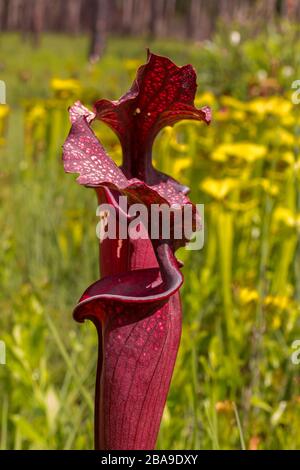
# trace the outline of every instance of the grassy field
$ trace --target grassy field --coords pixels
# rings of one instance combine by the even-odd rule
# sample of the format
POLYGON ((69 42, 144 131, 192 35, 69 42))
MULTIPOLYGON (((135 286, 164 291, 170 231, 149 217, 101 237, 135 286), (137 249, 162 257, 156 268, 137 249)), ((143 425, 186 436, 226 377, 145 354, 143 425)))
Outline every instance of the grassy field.
MULTIPOLYGON (((185 122, 164 130, 157 138, 154 155, 156 167, 191 186, 191 199, 205 204, 205 246, 201 252, 182 251, 179 256, 184 262, 185 285, 182 290, 184 321, 182 342, 158 443, 160 449, 300 449, 300 367, 291 363, 292 342, 300 337, 300 215, 299 156, 300 136, 299 105, 292 105, 290 84, 300 76, 299 64, 300 42, 298 29, 283 24, 280 33, 271 30, 253 40, 242 30, 239 44, 230 31, 220 31, 213 41, 203 45, 162 41, 149 43, 154 52, 168 55, 179 64, 192 63, 198 71, 197 104, 213 106, 213 124, 208 128, 202 124, 185 122)), ((45 36, 38 50, 15 35, 1 35, 0 77, 7 85, 7 106, 0 106, 0 340, 5 341, 7 349, 7 365, 0 365, 0 449, 88 449, 93 447, 93 391, 96 361, 96 332, 91 324, 77 325, 71 318, 72 308, 87 285, 98 279, 98 248, 96 234, 96 199, 94 193, 75 184, 73 176, 64 174, 61 161, 61 147, 69 128, 67 106, 78 97, 88 106, 99 97, 115 99, 127 90, 138 65, 144 62, 147 40, 110 38, 105 55, 99 64, 92 65, 86 62, 87 40, 81 37, 45 36)), ((95 130, 112 156, 119 162, 121 154, 117 140, 103 124, 95 130)))

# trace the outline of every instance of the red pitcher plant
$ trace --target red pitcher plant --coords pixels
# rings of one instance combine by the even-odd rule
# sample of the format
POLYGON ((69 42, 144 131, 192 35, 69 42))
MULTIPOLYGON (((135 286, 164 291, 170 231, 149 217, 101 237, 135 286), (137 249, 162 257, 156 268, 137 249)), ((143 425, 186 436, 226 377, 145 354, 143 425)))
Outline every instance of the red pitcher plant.
MULTIPOLYGON (((180 270, 181 266, 175 255, 176 249, 188 243, 187 236, 175 237, 175 216, 171 217, 171 229, 166 237, 158 227, 158 237, 151 237, 151 216, 138 228, 147 235, 142 237, 121 236, 119 227, 115 237, 101 237, 100 242, 99 262, 101 278, 88 287, 75 307, 74 317, 79 323, 89 318, 96 327, 99 339, 95 400, 95 448, 109 450, 154 449, 178 350, 181 334, 182 314, 179 290, 183 281, 180 270)), ((79 174, 77 181, 82 185, 95 189, 99 204, 107 204, 114 208, 117 220, 123 228, 129 226, 132 218, 129 212, 130 207, 138 203, 150 211, 152 205, 175 207, 181 215, 186 206, 192 210, 193 227, 197 226, 199 216, 196 208, 187 196, 188 188, 152 166, 152 148, 155 137, 163 127, 170 126, 183 119, 199 120, 210 123, 211 113, 208 107, 197 109, 194 105, 196 89, 196 73, 191 65, 177 66, 167 58, 148 52, 147 63, 138 69, 136 78, 129 91, 116 101, 102 99, 96 102, 92 112, 77 101, 70 109, 71 129, 63 148, 63 163, 66 172, 79 174), (92 124, 95 119, 103 121, 114 131, 120 140, 123 157, 122 165, 118 167, 106 152, 92 130, 92 124), (127 213, 121 206, 120 200, 126 196, 128 203, 127 213)), ((102 217, 107 219, 111 215, 105 213, 102 217)))

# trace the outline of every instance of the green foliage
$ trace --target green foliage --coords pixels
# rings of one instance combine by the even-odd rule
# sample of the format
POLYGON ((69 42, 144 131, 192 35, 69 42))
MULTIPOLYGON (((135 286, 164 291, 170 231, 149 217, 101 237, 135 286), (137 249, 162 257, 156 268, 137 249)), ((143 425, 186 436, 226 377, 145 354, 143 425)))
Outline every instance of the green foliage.
MULTIPOLYGON (((185 285, 182 292, 184 319, 182 342, 158 443, 160 449, 179 449, 300 448, 300 419, 299 368, 291 363, 291 343, 300 337, 299 314, 300 287, 299 248, 300 195, 299 186, 299 109, 289 99, 290 85, 300 72, 296 60, 300 45, 295 28, 284 26, 284 34, 274 33, 254 39, 244 39, 242 30, 240 45, 231 44, 228 31, 220 32, 213 43, 187 45, 167 41, 152 44, 153 50, 170 56, 179 63, 193 62, 198 70, 200 87, 197 104, 213 106, 214 120, 210 127, 191 122, 165 129, 157 138, 153 158, 158 167, 191 187, 191 199, 205 204, 205 246, 201 252, 180 251, 179 258, 184 260, 185 285)), ((0 445, 2 449, 87 449, 93 446, 93 392, 96 362, 97 334, 91 324, 77 325, 71 318, 72 307, 86 286, 98 278, 96 199, 93 192, 76 185, 72 176, 64 174, 60 159, 61 147, 69 128, 66 109, 74 99, 80 98, 87 104, 100 97, 117 98, 126 90, 138 65, 144 61, 142 40, 112 39, 102 60, 97 66, 85 63, 86 39, 46 36, 40 49, 35 50, 12 34, 2 38, 1 77, 7 84, 9 110, 0 113, 0 197, 1 201, 0 218, 0 338, 7 346, 7 366, 0 365, 0 445)), ((121 154, 117 140, 104 125, 98 125, 95 130, 112 156, 119 162, 121 154)))

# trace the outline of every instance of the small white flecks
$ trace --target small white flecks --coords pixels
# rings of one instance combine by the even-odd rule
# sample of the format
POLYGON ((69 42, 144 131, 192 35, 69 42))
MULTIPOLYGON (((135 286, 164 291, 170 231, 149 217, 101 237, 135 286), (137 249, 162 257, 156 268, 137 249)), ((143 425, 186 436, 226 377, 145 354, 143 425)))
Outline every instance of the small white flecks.
POLYGON ((140 114, 141 112, 140 108, 136 108, 135 113, 136 114, 140 114))
POLYGON ((148 111, 147 116, 151 116, 151 113, 149 112, 148 111))

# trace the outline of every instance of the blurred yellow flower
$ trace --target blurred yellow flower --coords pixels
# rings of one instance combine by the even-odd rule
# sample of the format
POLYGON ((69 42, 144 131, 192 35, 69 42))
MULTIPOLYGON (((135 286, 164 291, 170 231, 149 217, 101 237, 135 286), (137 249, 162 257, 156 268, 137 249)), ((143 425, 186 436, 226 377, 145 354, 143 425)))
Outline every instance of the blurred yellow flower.
POLYGON ((1 147, 5 145, 6 143, 6 138, 5 140, 7 124, 8 119, 7 118, 9 114, 10 109, 9 106, 0 104, 0 145, 1 147))
POLYGON ((238 110, 232 110, 228 108, 224 108, 214 113, 214 117, 216 121, 228 121, 226 120, 233 121, 242 121, 244 120, 246 115, 244 111, 238 110))
MULTIPOLYGON (((287 296, 271 295, 267 295, 263 300, 263 304, 267 307, 274 307, 280 310, 284 310, 288 308, 292 304, 292 300, 287 296)), ((257 290, 245 287, 239 289, 238 296, 239 300, 242 305, 246 305, 259 300, 259 293, 257 290)), ((281 319, 274 316, 273 321, 273 327, 279 327, 281 323, 281 319)))
POLYGON ((136 72, 140 65, 140 61, 136 59, 128 59, 124 61, 124 65, 126 69, 130 72, 136 72))
POLYGON ((235 143, 226 143, 219 145, 216 149, 212 154, 212 159, 218 161, 223 162, 227 161, 230 157, 234 157, 251 163, 257 160, 265 157, 267 153, 267 148, 263 145, 256 144, 249 142, 237 142, 235 143))
POLYGON ((289 115, 284 115, 280 117, 280 120, 281 124, 287 127, 290 127, 295 125, 297 121, 297 117, 296 116, 292 114, 287 114, 289 115))
POLYGON ((39 120, 45 117, 46 115, 46 109, 41 105, 37 104, 33 106, 29 109, 29 110, 26 117, 26 120, 31 122, 34 121, 34 122, 39 120))
POLYGON ((257 290, 251 289, 247 287, 246 287, 239 289, 239 299, 241 303, 241 304, 245 305, 251 303, 251 302, 255 302, 258 300, 259 296, 257 290))
POLYGON ((262 187, 263 190, 267 193, 273 196, 275 196, 278 194, 279 190, 278 186, 267 178, 260 178, 253 180, 253 182, 254 186, 256 184, 262 187))
POLYGON ((202 181, 200 185, 200 189, 208 194, 217 200, 221 200, 225 198, 229 193, 234 188, 238 187, 239 183, 238 181, 232 178, 216 179, 211 178, 207 178, 202 181))
POLYGON ((214 106, 212 105, 216 104, 216 99, 213 93, 209 92, 206 92, 196 96, 195 101, 195 106, 198 107, 202 107, 204 104, 208 106, 214 106))
POLYGON ((290 165, 293 165, 295 162, 295 156, 293 152, 291 151, 286 151, 281 154, 281 160, 285 162, 290 165))
POLYGON ((241 111, 243 111, 247 109, 247 103, 241 101, 231 96, 226 95, 221 97, 220 100, 221 105, 227 107, 235 109, 241 111))
POLYGON ((8 105, 6 105, 0 104, 0 119, 5 118, 9 113, 10 109, 8 105))
POLYGON ((274 146, 274 145, 279 146, 291 146, 295 145, 296 141, 296 138, 294 134, 285 129, 281 127, 279 128, 277 127, 276 129, 272 128, 273 129, 268 129, 264 134, 264 141, 274 146))
POLYGON ((288 208, 283 207, 279 207, 274 211, 274 215, 273 215, 275 224, 276 223, 280 223, 288 227, 293 228, 300 228, 300 214, 297 214, 288 208))
POLYGON ((181 176, 181 172, 187 168, 189 168, 190 167, 192 163, 192 159, 190 158, 180 158, 176 159, 173 166, 173 170, 175 178, 179 176, 181 176))
POLYGON ((243 121, 245 118, 245 112, 241 111, 233 111, 232 114, 232 119, 238 121, 243 121))
POLYGON ((68 98, 71 95, 78 95, 78 94, 81 89, 81 85, 79 81, 78 80, 69 78, 70 79, 65 79, 53 78, 50 85, 52 89, 58 97, 64 98, 68 98))
POLYGON ((272 328, 275 330, 280 328, 282 324, 282 320, 280 315, 274 315, 272 319, 272 328))
POLYGON ((278 116, 287 116, 292 110, 292 105, 291 101, 279 96, 274 96, 270 97, 261 97, 251 100, 247 105, 247 109, 252 112, 257 114, 263 116, 267 114, 272 114, 278 116))
POLYGON ((265 305, 277 308, 281 310, 285 310, 286 309, 291 305, 292 301, 291 299, 285 296, 277 296, 269 295, 265 297, 264 302, 265 305))

